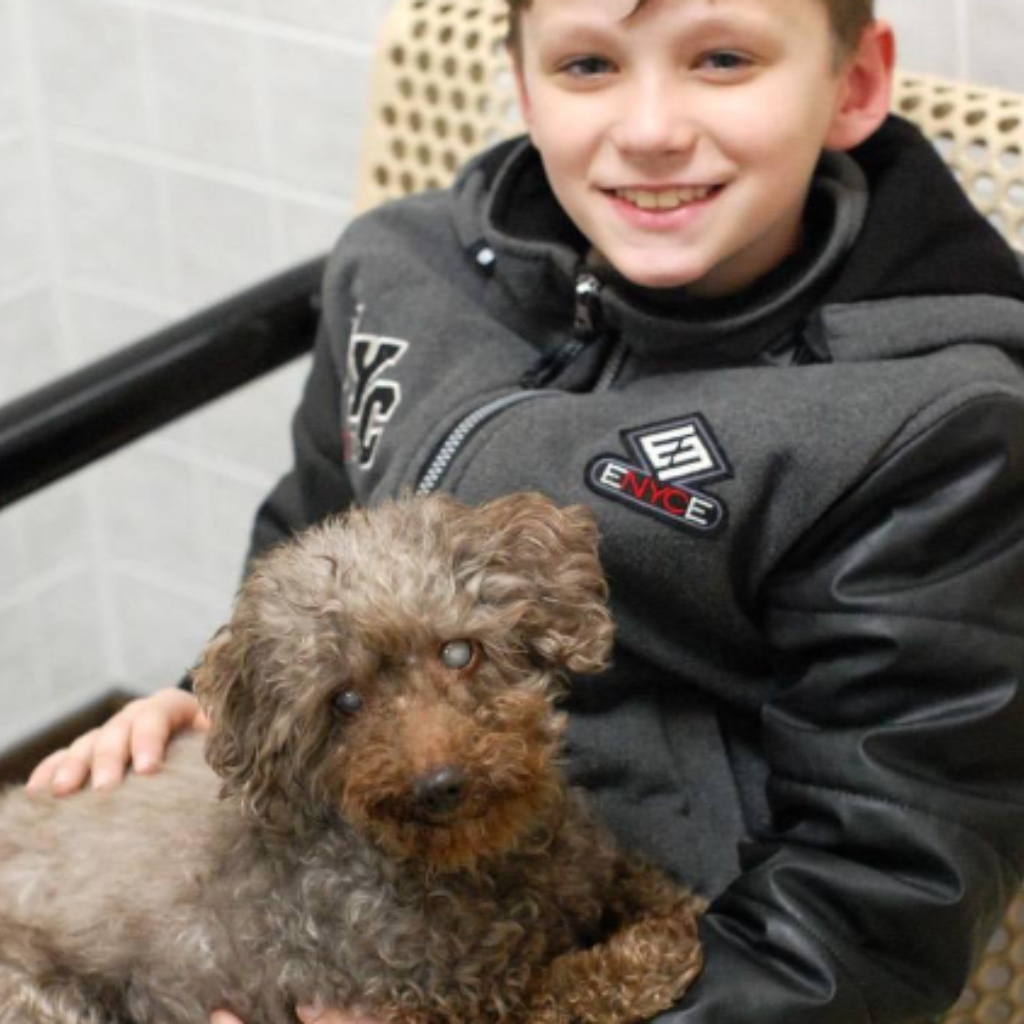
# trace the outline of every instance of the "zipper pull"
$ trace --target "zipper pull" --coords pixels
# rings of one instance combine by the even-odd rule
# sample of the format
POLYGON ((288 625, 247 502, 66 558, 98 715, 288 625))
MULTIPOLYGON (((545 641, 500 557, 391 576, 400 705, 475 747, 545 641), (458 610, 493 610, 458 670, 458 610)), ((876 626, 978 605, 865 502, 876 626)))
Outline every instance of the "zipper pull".
POLYGON ((569 365, 593 342, 601 335, 603 327, 603 313, 601 299, 602 284, 596 276, 584 270, 577 275, 574 287, 575 297, 573 335, 553 351, 542 358, 538 364, 526 372, 520 380, 521 387, 532 390, 546 387, 558 378, 569 365))
POLYGON ((575 303, 573 331, 576 337, 584 341, 592 341, 602 333, 603 323, 603 312, 601 300, 602 283, 593 273, 583 271, 577 275, 575 283, 575 303))

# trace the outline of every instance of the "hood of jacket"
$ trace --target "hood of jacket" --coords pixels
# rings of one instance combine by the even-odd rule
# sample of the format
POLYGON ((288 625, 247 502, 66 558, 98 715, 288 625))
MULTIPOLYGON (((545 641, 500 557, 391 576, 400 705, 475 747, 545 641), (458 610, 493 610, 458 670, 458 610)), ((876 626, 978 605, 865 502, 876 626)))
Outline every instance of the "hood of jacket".
POLYGON ((870 140, 849 154, 824 153, 815 177, 808 206, 808 241, 802 250, 745 292, 717 301, 692 299, 684 291, 638 288, 608 267, 588 259, 588 245, 553 196, 537 152, 525 138, 503 143, 470 163, 457 182, 456 230, 465 249, 474 259, 484 252, 488 268, 502 264, 489 296, 493 313, 516 330, 570 333, 576 311, 576 285, 584 274, 599 280, 602 329, 623 339, 636 356, 653 364, 709 366, 780 360, 855 361, 911 355, 952 344, 982 340, 1024 356, 1024 276, 1020 259, 986 220, 979 215, 934 148, 912 124, 894 115, 870 140))

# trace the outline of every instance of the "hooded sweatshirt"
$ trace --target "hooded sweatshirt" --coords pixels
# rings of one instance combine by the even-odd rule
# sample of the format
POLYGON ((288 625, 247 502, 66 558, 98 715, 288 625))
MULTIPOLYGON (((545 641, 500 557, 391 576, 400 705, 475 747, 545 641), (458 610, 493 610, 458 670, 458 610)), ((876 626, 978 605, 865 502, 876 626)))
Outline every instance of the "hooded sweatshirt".
POLYGON ((502 144, 470 164, 452 189, 388 204, 352 224, 329 261, 315 362, 294 426, 297 463, 260 510, 254 552, 354 503, 365 505, 408 491, 444 490, 472 503, 519 490, 541 490, 560 503, 586 503, 598 517, 618 636, 611 670, 570 681, 568 766, 619 837, 713 900, 702 925, 706 970, 679 1006, 664 1016, 676 1024, 814 1024, 925 1020, 953 1001, 1022 876, 1024 841, 1024 279, 1013 252, 976 212, 917 129, 895 117, 851 155, 825 154, 813 181, 801 251, 741 295, 713 302, 636 287, 596 258, 550 192, 537 152, 524 139, 502 144))

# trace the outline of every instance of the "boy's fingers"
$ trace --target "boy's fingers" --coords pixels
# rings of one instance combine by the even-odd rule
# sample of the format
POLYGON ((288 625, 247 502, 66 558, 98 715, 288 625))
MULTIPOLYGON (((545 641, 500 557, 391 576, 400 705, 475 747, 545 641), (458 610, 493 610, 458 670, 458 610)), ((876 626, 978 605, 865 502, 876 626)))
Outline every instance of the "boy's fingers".
POLYGON ((47 757, 35 767, 26 784, 26 788, 33 792, 39 792, 51 788, 55 776, 64 757, 65 751, 61 750, 55 752, 47 757))
POLYGON ((66 795, 81 789, 89 775, 95 745, 99 732, 96 728, 77 738, 70 746, 54 755, 52 771, 49 786, 52 793, 59 796, 66 795))
POLYGON ((172 735, 180 726, 177 720, 169 717, 159 709, 150 709, 139 714, 134 722, 130 737, 131 761, 136 771, 143 774, 155 771, 163 761, 164 754, 172 735))
POLYGON ((112 789, 123 780, 130 763, 138 773, 153 772, 159 768, 172 735, 186 728, 207 729, 210 724, 200 711, 194 695, 170 687, 149 697, 132 700, 102 726, 85 733, 65 749, 50 755, 35 768, 26 786, 33 791, 48 790, 59 797, 80 790, 91 775, 94 789, 112 789))
POLYGON ((130 715, 122 711, 115 716, 99 729, 91 746, 91 771, 93 788, 98 789, 110 788, 120 783, 124 776, 133 726, 130 715))
POLYGON ((215 1011, 210 1018, 210 1024, 244 1024, 239 1018, 227 1011, 215 1011))

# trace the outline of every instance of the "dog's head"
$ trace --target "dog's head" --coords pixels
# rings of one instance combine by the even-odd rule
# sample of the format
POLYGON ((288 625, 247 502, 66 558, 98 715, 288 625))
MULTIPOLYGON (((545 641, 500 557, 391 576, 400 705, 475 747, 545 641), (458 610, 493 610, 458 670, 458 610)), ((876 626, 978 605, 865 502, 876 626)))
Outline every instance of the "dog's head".
POLYGON ((436 869, 463 868, 515 846, 562 793, 556 763, 564 719, 554 706, 565 670, 590 674, 604 668, 612 634, 593 518, 583 507, 558 508, 540 495, 521 493, 472 509, 443 496, 412 498, 337 518, 274 550, 255 566, 238 596, 232 620, 211 643, 196 673, 196 690, 212 721, 207 758, 224 780, 224 791, 266 827, 292 831, 339 814, 397 857, 420 857, 436 869))

